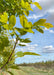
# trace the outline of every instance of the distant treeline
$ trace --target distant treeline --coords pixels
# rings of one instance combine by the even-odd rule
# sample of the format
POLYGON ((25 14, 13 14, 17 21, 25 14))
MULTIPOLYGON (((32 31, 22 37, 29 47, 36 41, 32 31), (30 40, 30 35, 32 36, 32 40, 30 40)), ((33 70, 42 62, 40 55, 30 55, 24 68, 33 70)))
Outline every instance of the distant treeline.
POLYGON ((54 61, 45 61, 47 62, 42 61, 42 62, 30 63, 26 64, 28 63, 18 64, 16 65, 21 66, 32 66, 38 68, 47 68, 45 69, 49 68, 53 68, 54 70, 54 61))

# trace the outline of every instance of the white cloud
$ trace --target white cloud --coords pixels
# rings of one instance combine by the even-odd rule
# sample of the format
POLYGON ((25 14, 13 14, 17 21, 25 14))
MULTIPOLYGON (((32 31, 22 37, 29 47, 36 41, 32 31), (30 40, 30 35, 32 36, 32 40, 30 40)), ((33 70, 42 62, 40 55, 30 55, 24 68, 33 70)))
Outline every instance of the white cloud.
POLYGON ((33 45, 37 47, 39 45, 35 44, 33 45))
POLYGON ((26 43, 22 43, 20 44, 26 45, 23 49, 23 47, 19 49, 22 51, 34 51, 38 45, 36 44, 31 45, 26 43))
POLYGON ((54 33, 54 30, 52 30, 45 28, 44 30, 51 32, 49 33, 54 33))
MULTIPOLYGON (((35 44, 31 45, 27 43, 21 42, 20 41, 19 39, 16 47, 18 47, 18 44, 26 45, 25 50, 31 50, 35 49, 38 45, 39 44, 35 44)), ((14 38, 15 39, 10 39, 10 42, 11 40, 15 42, 16 42, 16 39, 14 38)), ((23 50, 24 50, 24 48, 20 49, 23 50)))
POLYGON ((28 51, 35 50, 38 45, 36 44, 32 44, 34 45, 29 45, 27 48, 28 51))
POLYGON ((52 45, 48 46, 45 46, 44 49, 49 49, 53 47, 52 45))
POLYGON ((29 44, 25 43, 18 43, 24 45, 29 46, 29 44))
POLYGON ((44 15, 38 15, 38 16, 34 14, 33 15, 26 17, 29 19, 36 19, 42 17, 44 15))
MULTIPOLYGON (((39 3, 42 7, 44 9, 40 10, 37 8, 35 7, 37 6, 32 6, 32 7, 34 10, 34 14, 35 14, 39 15, 37 16, 42 15, 49 13, 48 14, 47 18, 46 16, 47 22, 53 23, 52 22, 54 23, 54 0, 33 0, 35 3, 35 1, 39 3)), ((41 17, 42 16, 40 16, 40 17, 41 17)))
POLYGON ((54 13, 54 9, 49 9, 48 12, 53 13, 54 13))
POLYGON ((54 48, 51 44, 50 46, 47 46, 43 47, 43 52, 48 53, 54 52, 54 48))
POLYGON ((53 30, 49 30, 49 32, 54 33, 54 31, 53 30))

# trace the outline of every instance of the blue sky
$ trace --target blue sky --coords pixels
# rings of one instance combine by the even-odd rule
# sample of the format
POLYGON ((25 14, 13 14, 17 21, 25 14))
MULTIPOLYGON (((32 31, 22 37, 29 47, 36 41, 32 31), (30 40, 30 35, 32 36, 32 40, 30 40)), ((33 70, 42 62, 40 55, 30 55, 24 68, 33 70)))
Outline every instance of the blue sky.
MULTIPOLYGON (((26 37, 31 39, 32 43, 26 44, 26 47, 22 47, 24 48, 20 47, 16 48, 17 51, 20 51, 18 50, 23 51, 29 51, 38 53, 42 56, 35 56, 29 55, 31 56, 27 55, 21 58, 17 58, 16 61, 16 63, 19 63, 17 64, 22 63, 31 63, 43 61, 54 60, 54 28, 50 28, 52 29, 46 29, 44 30, 44 34, 39 33, 39 32, 34 30, 35 32, 35 34, 33 34, 29 33, 22 37, 25 38, 26 38, 26 37)), ((35 6, 34 5, 30 7, 32 7, 34 11, 35 12, 31 12, 30 10, 30 15, 27 17, 29 22, 30 21, 33 23, 38 20, 42 18, 47 19, 46 23, 47 22, 48 22, 54 25, 54 7, 53 9, 54 5, 54 0, 33 0, 38 2, 39 2, 39 3, 42 7, 44 9, 40 10, 35 6)), ((19 18, 17 18, 17 22, 16 26, 20 27, 19 18)))

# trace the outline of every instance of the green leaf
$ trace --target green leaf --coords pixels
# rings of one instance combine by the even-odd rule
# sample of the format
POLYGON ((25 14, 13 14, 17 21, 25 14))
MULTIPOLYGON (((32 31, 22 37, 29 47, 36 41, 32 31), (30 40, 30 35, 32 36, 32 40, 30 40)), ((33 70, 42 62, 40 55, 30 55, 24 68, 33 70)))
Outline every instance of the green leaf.
POLYGON ((39 56, 41 55, 36 53, 30 52, 25 52, 19 51, 21 52, 17 52, 16 55, 19 57, 23 57, 25 55, 35 55, 39 56))
POLYGON ((27 45, 17 44, 20 46, 25 46, 27 45))
POLYGON ((6 51, 5 50, 4 48, 3 53, 1 53, 3 57, 8 57, 9 54, 10 56, 10 52, 6 51))
POLYGON ((1 25, 6 29, 9 30, 9 25, 7 24, 3 24, 5 25, 1 25))
POLYGON ((16 17, 13 15, 11 15, 9 19, 9 28, 11 29, 15 26, 16 22, 16 17))
POLYGON ((24 13, 27 17, 29 15, 29 11, 25 10, 23 10, 24 13))
POLYGON ((19 40, 19 36, 15 31, 14 33, 16 37, 17 36, 19 40))
POLYGON ((41 55, 36 53, 30 52, 25 52, 22 54, 27 55, 35 55, 39 56, 41 55))
POLYGON ((25 27, 25 20, 27 23, 27 18, 23 15, 21 15, 20 18, 20 22, 23 27, 25 27))
POLYGON ((19 57, 23 57, 24 55, 22 51, 20 51, 15 54, 19 57))
POLYGON ((46 23, 42 25, 48 29, 53 27, 53 25, 49 23, 46 23))
POLYGON ((47 28, 48 28, 48 29, 53 27, 53 25, 49 23, 45 23, 46 21, 46 19, 41 19, 39 20, 32 25, 35 26, 43 26, 47 28))
POLYGON ((12 72, 8 71, 7 71, 10 75, 14 75, 12 72))
POLYGON ((37 26, 33 28, 35 29, 41 33, 44 33, 43 28, 39 26, 37 26))
POLYGON ((24 35, 28 32, 26 31, 22 28, 14 28, 22 35, 24 35))
POLYGON ((42 26, 44 23, 45 25, 46 19, 41 19, 39 20, 33 24, 35 26, 40 25, 38 26, 42 26))
POLYGON ((10 44, 9 43, 8 37, 4 36, 0 36, 0 51, 3 51, 4 47, 6 47, 10 44))
POLYGON ((34 11, 33 10, 28 2, 25 3, 25 8, 28 10, 34 11))
POLYGON ((44 33, 43 29, 39 28, 39 30, 37 30, 41 33, 44 33))
POLYGON ((23 8, 29 11, 29 10, 33 11, 30 5, 26 0, 26 2, 23 0, 21 0, 21 4, 22 8, 23 8))
POLYGON ((0 22, 5 23, 7 23, 8 19, 8 15, 5 11, 3 14, 3 15, 0 16, 0 22))
POLYGON ((21 0, 21 4, 22 8, 25 8, 25 4, 24 0, 21 0))
POLYGON ((25 38, 27 39, 20 39, 20 42, 28 43, 32 42, 28 39, 30 38, 25 38))
POLYGON ((31 29, 23 29, 26 31, 30 33, 33 33, 34 34, 33 30, 31 29))
POLYGON ((32 23, 30 22, 28 22, 27 18, 23 15, 21 15, 20 18, 20 22, 23 27, 28 29, 31 28, 32 28, 32 23))
POLYGON ((27 32, 32 33, 34 33, 32 29, 28 29, 22 28, 16 28, 15 26, 15 28, 21 35, 25 35, 27 32))
POLYGON ((41 10, 42 8, 39 4, 38 2, 33 2, 31 3, 35 5, 41 10))

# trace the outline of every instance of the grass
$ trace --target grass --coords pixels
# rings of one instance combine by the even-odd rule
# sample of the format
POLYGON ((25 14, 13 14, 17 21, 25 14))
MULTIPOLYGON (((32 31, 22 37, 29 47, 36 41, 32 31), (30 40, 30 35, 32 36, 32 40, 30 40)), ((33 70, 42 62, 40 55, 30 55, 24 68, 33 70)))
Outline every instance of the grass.
MULTIPOLYGON (((21 66, 20 65, 21 70, 11 70, 12 73, 14 73, 14 75, 54 75, 54 71, 52 69, 48 70, 36 69, 36 68, 32 66, 33 67, 29 66, 23 66, 25 67, 21 66)), ((10 75, 7 73, 3 74, 6 75, 10 75)))
MULTIPOLYGON (((13 70, 13 69, 10 69, 12 73, 14 73, 14 75, 54 75, 54 65, 51 65, 54 64, 54 62, 47 62, 47 63, 46 62, 45 63, 42 62, 42 63, 35 63, 31 65, 31 64, 26 64, 26 67, 25 64, 22 65, 21 63, 21 66, 19 64, 20 70, 13 70), (38 65, 36 66, 36 65, 38 65), (48 65, 48 66, 47 65, 48 65), (47 66, 47 67, 46 67, 47 66)), ((3 75, 10 75, 8 73, 4 73, 3 75)), ((2 75, 1 73, 0 75, 2 75)))

